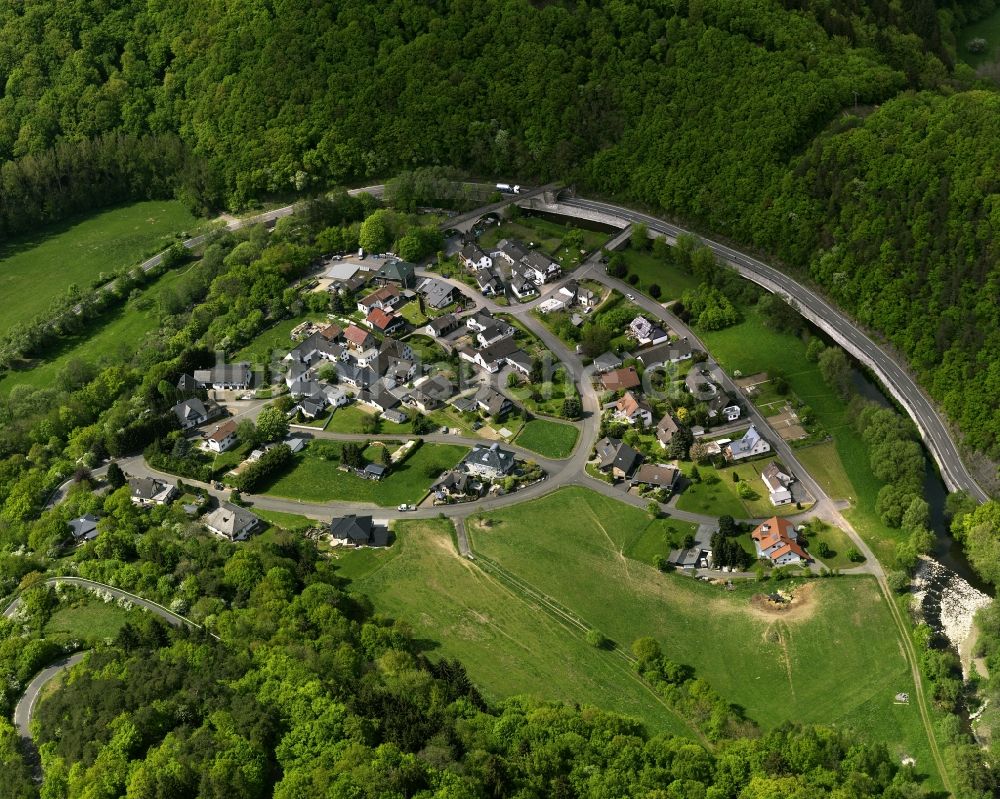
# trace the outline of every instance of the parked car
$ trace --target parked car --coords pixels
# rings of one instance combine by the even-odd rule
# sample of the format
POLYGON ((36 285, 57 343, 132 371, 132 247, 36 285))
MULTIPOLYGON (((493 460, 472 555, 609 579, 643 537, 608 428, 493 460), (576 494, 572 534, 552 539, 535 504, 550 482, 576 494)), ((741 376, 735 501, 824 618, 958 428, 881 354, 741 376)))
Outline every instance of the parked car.
POLYGON ((410 511, 416 510, 412 504, 403 503, 398 506, 397 510, 401 512, 410 511))
POLYGON ((634 295, 630 293, 626 293, 626 297, 629 301, 633 301, 635 300, 635 296, 634 295))

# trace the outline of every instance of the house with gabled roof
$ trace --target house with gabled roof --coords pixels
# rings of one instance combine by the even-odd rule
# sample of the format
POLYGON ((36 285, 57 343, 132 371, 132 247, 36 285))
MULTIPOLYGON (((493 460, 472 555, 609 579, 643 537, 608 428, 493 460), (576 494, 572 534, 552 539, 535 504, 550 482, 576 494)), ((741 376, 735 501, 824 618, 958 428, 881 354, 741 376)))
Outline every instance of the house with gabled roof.
POLYGON ((372 309, 379 308, 385 310, 392 310, 401 302, 401 295, 399 289, 394 285, 389 284, 381 287, 358 301, 357 306, 358 310, 367 315, 372 309))
POLYGON ((485 296, 501 296, 504 292, 503 283, 499 275, 492 268, 478 270, 475 274, 478 290, 485 296))
POLYGON ((459 255, 465 267, 471 270, 482 270, 491 268, 493 265, 493 258, 481 249, 478 244, 473 241, 464 245, 460 251, 459 255))
POLYGON ((378 339, 370 332, 353 324, 344 331, 344 338, 350 348, 357 352, 364 351, 373 347, 378 343, 378 339))
POLYGON ((511 269, 511 276, 508 284, 511 290, 518 299, 523 299, 538 294, 537 285, 528 271, 522 264, 515 264, 511 269))
POLYGON ((636 340, 640 346, 645 346, 661 344, 669 340, 669 334, 659 326, 640 315, 634 318, 630 324, 628 330, 629 335, 636 340))
POLYGON ((462 323, 460 319, 454 314, 449 313, 433 319, 429 320, 427 324, 422 330, 425 334, 434 338, 439 338, 448 335, 458 329, 462 323))
POLYGON ((513 337, 515 334, 515 329, 510 325, 502 321, 498 320, 492 324, 476 333, 476 340, 480 347, 488 347, 504 339, 513 337))
POLYGON ((76 542, 81 543, 92 540, 98 536, 98 517, 92 514, 86 514, 68 522, 71 534, 76 542))
POLYGON ((217 390, 242 390, 250 387, 252 380, 252 372, 250 364, 245 362, 228 364, 220 364, 210 369, 196 370, 193 375, 195 382, 199 388, 211 388, 217 390))
POLYGON ((685 384, 690 394, 697 400, 703 402, 707 402, 718 396, 719 392, 718 387, 713 380, 707 368, 695 365, 688 373, 685 377, 685 384))
POLYGON ((330 534, 333 539, 343 545, 357 547, 366 546, 383 547, 388 545, 388 530, 385 525, 374 522, 370 515, 362 516, 351 514, 341 517, 333 517, 330 526, 330 534))
POLYGON ((597 373, 605 373, 617 369, 622 366, 623 360, 617 353, 611 352, 606 352, 594 358, 593 363, 593 367, 597 373))
POLYGON ((368 314, 365 321, 374 331, 384 335, 392 335, 397 333, 406 326, 406 320, 401 316, 391 312, 388 312, 380 308, 374 308, 368 314))
POLYGON ((387 259, 375 275, 375 282, 387 285, 395 285, 403 289, 411 289, 415 287, 416 278, 414 265, 408 262, 397 259, 387 259))
POLYGON ((632 475, 638 467, 642 460, 642 455, 619 439, 605 437, 598 442, 595 448, 598 461, 598 468, 604 472, 610 472, 613 477, 619 479, 625 479, 632 475))
POLYGON ((418 285, 416 291, 422 296, 427 307, 437 310, 442 309, 455 302, 455 294, 457 290, 454 286, 441 280, 430 278, 425 278, 418 285))
POLYGON ((205 447, 210 450, 216 453, 222 453, 232 448, 237 442, 237 424, 235 420, 230 419, 224 423, 215 427, 212 431, 205 436, 205 447))
POLYGON ((760 434, 752 424, 742 438, 731 442, 724 448, 723 453, 728 460, 735 461, 767 453, 772 450, 770 444, 760 434))
POLYGON ((262 523, 259 517, 243 507, 225 501, 205 516, 202 520, 208 529, 217 535, 233 542, 246 540, 262 523))
POLYGON ((652 410, 645 400, 640 400, 632 391, 628 391, 615 403, 614 418, 631 425, 638 424, 647 427, 652 424, 652 410))
POLYGON ((680 477, 680 471, 675 464, 663 464, 643 463, 636 471, 631 480, 632 485, 641 485, 673 491, 676 487, 680 477))
POLYGON ((644 368, 648 369, 661 367, 668 363, 675 364, 693 358, 693 350, 688 342, 681 340, 677 341, 668 341, 639 351, 634 357, 643 364, 644 368))
POLYGON ((128 482, 130 493, 130 498, 133 503, 142 507, 149 507, 155 505, 169 504, 178 494, 176 486, 156 478, 144 477, 138 478, 129 478, 128 482))
POLYGON ((668 411, 658 423, 655 432, 657 439, 660 444, 661 448, 665 448, 671 443, 673 436, 679 429, 678 425, 668 411))
POLYGON ((476 393, 475 398, 478 408, 495 419, 499 420, 512 410, 514 406, 512 401, 492 386, 485 385, 476 393))
POLYGON ((212 401, 203 401, 196 397, 177 404, 171 409, 180 423, 182 430, 187 430, 215 418, 222 413, 222 407, 212 401))
POLYGON ((641 383, 637 370, 632 365, 604 373, 601 377, 601 382, 605 390, 610 391, 627 390, 639 388, 641 383))
POLYGON ((791 503, 793 499, 790 486, 794 479, 790 474, 785 473, 776 461, 772 461, 761 471, 761 477, 768 490, 772 505, 777 506, 791 503))
POLYGON ((799 542, 798 534, 793 523, 785 519, 773 517, 759 524, 751 534, 758 557, 769 559, 775 567, 809 562, 811 558, 799 542))

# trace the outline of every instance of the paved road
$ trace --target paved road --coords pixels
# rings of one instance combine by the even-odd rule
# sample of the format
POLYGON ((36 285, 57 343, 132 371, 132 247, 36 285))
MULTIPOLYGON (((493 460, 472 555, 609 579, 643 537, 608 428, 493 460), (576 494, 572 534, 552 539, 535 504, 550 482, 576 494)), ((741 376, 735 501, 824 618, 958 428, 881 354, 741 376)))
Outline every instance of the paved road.
MULTIPOLYGON (((697 236, 722 260, 734 267, 745 277, 792 302, 799 312, 819 326, 851 354, 871 369, 914 420, 949 490, 966 490, 982 503, 990 497, 974 478, 964 464, 947 423, 902 364, 861 330, 857 322, 850 319, 817 293, 787 275, 751 256, 708 238, 697 236)), ((682 234, 698 235, 681 227, 649 215, 613 204, 578 198, 561 201, 566 208, 596 211, 618 217, 624 223, 640 222, 671 240, 682 234)))
MULTIPOLYGON (((46 579, 44 583, 48 585, 69 584, 91 589, 98 589, 108 592, 114 597, 129 600, 132 604, 143 608, 162 618, 168 623, 175 627, 187 626, 194 629, 201 628, 198 624, 152 601, 118 588, 89 579, 72 576, 59 576, 46 579)), ((2 612, 3 618, 11 618, 17 611, 21 603, 19 595, 13 599, 2 612)))

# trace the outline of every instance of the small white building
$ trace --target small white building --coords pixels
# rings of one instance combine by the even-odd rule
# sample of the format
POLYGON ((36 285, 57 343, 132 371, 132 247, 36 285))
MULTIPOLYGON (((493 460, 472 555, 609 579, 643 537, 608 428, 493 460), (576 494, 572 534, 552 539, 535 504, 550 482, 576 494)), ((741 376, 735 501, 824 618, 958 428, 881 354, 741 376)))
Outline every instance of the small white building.
POLYGON ((214 430, 205 437, 205 447, 212 452, 219 453, 225 452, 232 448, 237 442, 237 423, 233 420, 229 420, 221 425, 216 426, 214 430))
POLYGON ((770 443, 763 439, 752 424, 743 437, 730 443, 725 449, 724 453, 727 459, 733 461, 741 460, 770 452, 771 448, 770 443))
POLYGON ((794 478, 782 470, 774 460, 761 472, 761 477, 768 490, 771 503, 775 506, 790 504, 793 500, 790 486, 794 478))

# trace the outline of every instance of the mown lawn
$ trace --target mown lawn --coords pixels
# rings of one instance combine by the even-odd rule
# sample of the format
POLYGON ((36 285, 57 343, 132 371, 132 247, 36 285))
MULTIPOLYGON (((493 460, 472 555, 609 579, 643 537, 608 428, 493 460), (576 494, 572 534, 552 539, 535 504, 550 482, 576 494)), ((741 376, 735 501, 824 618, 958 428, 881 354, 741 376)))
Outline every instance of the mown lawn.
POLYGON ((749 716, 768 728, 789 721, 851 727, 871 741, 884 741, 894 755, 911 754, 925 771, 931 762, 917 706, 893 704, 896 692, 913 690, 910 673, 897 638, 897 629, 873 578, 816 579, 805 586, 808 599, 801 609, 786 615, 771 615, 750 605, 750 596, 765 587, 747 582, 731 592, 677 575, 664 575, 624 554, 649 519, 643 511, 579 487, 563 489, 540 499, 488 514, 488 528, 469 521, 475 552, 494 560, 625 646, 640 636, 655 636, 671 659, 690 665, 722 695, 745 708, 749 716))
POLYGON ((667 557, 671 550, 682 547, 686 534, 694 536, 697 532, 698 524, 671 519, 657 519, 650 522, 635 535, 624 547, 624 554, 646 565, 651 565, 657 556, 667 557))
POLYGON ((983 19, 960 30, 956 36, 957 50, 961 59, 972 66, 977 67, 997 61, 1000 57, 1000 8, 983 19), (985 52, 979 53, 970 52, 967 46, 971 39, 982 38, 986 40, 985 52))
POLYGON ((125 623, 137 615, 140 611, 128 611, 110 603, 106 604, 96 599, 87 599, 71 605, 63 604, 53 614, 45 626, 43 632, 46 638, 62 642, 77 640, 92 643, 103 643, 105 639, 114 638, 125 623))
POLYGON ((813 446, 798 451, 805 454, 805 463, 822 460, 830 461, 835 454, 840 464, 829 463, 821 468, 820 474, 837 486, 837 495, 851 500, 853 507, 843 514, 875 550, 881 561, 887 562, 892 559, 896 542, 901 536, 900 532, 886 527, 874 512, 876 497, 881 486, 870 470, 868 448, 852 427, 846 405, 824 384, 817 365, 807 360, 805 355, 806 345, 799 337, 765 328, 755 309, 751 309, 740 324, 720 331, 699 331, 699 335, 714 356, 727 371, 739 370, 745 375, 763 371, 783 374, 793 392, 812 408, 818 422, 833 439, 833 446, 808 455, 813 446), (847 491, 842 475, 846 476, 853 490, 847 491))
POLYGON ((708 466, 699 466, 701 482, 688 482, 677 500, 677 507, 682 510, 715 516, 730 515, 736 518, 747 518, 751 516, 745 504, 736 493, 736 488, 727 471, 720 471, 708 466))
MULTIPOLYGON (((499 226, 489 227, 480 238, 479 244, 484 248, 493 246, 500 240, 506 238, 518 239, 526 245, 533 243, 541 250, 566 269, 575 268, 585 256, 577 249, 570 249, 563 245, 563 240, 571 228, 566 225, 538 217, 525 215, 516 220, 506 220, 499 226)), ((589 253, 602 247, 610 238, 606 233, 581 229, 584 250, 589 253)))
POLYGON ((466 667, 473 681, 491 701, 514 695, 527 695, 595 706, 644 720, 651 730, 690 735, 690 731, 637 680, 629 665, 616 655, 596 649, 586 643, 581 633, 564 626, 490 575, 456 554, 452 539, 452 524, 444 519, 398 523, 396 543, 385 552, 360 555, 351 552, 343 556, 342 576, 355 575, 354 587, 369 597, 379 613, 406 620, 433 660, 458 657, 466 667))
POLYGON ((576 426, 551 420, 535 418, 526 423, 516 438, 514 443, 538 453, 543 457, 555 459, 567 458, 572 452, 580 433, 576 426))
POLYGON ((0 296, 4 300, 0 307, 0 333, 16 323, 26 321, 45 311, 53 299, 63 295, 72 283, 87 291, 102 272, 111 273, 121 268, 136 265, 177 241, 182 233, 191 234, 201 224, 180 202, 159 200, 137 203, 112 209, 87 217, 74 218, 0 245, 0 296))
MULTIPOLYGON (((380 506, 393 506, 403 503, 417 503, 425 496, 431 483, 443 472, 455 466, 469 450, 465 447, 441 444, 425 444, 400 466, 393 467, 389 475, 381 481, 368 480, 339 469, 339 454, 344 442, 314 441, 296 458, 294 467, 270 483, 261 493, 312 502, 338 501, 376 504, 380 506)), ((369 446, 365 456, 373 462, 379 456, 381 447, 369 446)), ((396 448, 395 444, 390 444, 390 452, 396 448)))
POLYGON ((636 274, 639 279, 636 289, 648 294, 650 285, 656 284, 661 288, 660 301, 679 300, 685 291, 697 289, 698 281, 695 276, 682 270, 673 263, 656 258, 651 252, 634 250, 629 247, 620 251, 627 265, 630 274, 636 274))
POLYGON ((290 350, 297 346, 297 342, 292 339, 290 334, 293 329, 304 321, 311 320, 321 324, 326 324, 329 320, 322 314, 315 314, 307 313, 288 319, 280 321, 263 331, 249 344, 237 352, 233 357, 233 361, 247 361, 256 366, 266 364, 279 363, 290 350))
POLYGON ((378 419, 378 432, 388 436, 395 435, 408 435, 412 433, 412 421, 413 413, 410 409, 400 408, 409 418, 405 423, 399 424, 380 418, 378 412, 356 402, 336 409, 325 428, 328 432, 347 433, 364 433, 363 420, 374 417, 378 419))

